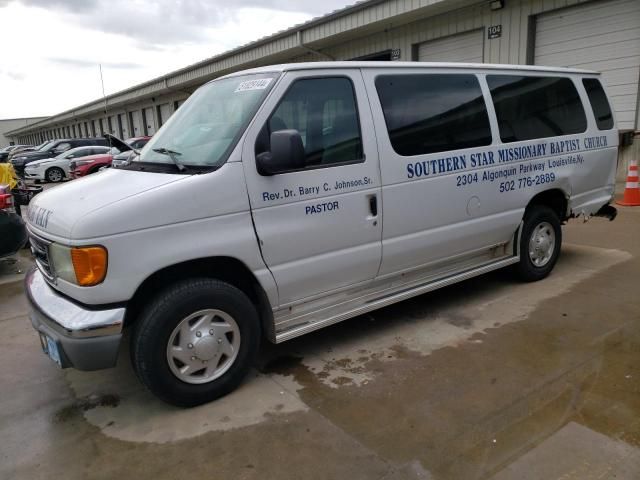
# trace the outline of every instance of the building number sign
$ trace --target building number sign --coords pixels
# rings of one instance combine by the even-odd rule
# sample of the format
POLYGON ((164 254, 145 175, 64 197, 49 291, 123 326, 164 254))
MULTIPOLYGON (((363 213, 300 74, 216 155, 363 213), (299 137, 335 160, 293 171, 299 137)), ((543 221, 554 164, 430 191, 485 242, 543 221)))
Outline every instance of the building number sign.
POLYGON ((500 23, 499 25, 489 26, 488 29, 488 39, 493 39, 501 37, 502 33, 502 26, 500 23))

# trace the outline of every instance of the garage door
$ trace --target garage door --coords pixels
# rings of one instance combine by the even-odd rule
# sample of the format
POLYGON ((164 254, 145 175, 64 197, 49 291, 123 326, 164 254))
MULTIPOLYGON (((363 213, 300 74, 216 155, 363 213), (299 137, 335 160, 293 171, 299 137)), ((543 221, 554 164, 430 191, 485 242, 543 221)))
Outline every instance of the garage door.
POLYGON ((117 117, 115 116, 109 116, 108 119, 108 125, 109 133, 116 136, 119 135, 117 131, 117 117))
POLYGON ((159 109, 159 113, 160 119, 159 117, 158 122, 160 126, 164 124, 168 120, 171 115, 171 105, 167 103, 168 104, 164 104, 160 105, 159 109))
POLYGON ((483 62, 483 30, 475 30, 473 31, 454 35, 423 43, 418 45, 418 60, 428 62, 456 62, 479 63, 483 62))
POLYGON ((603 73, 603 79, 611 96, 619 128, 634 128, 636 117, 638 86, 640 74, 640 0, 616 0, 598 2, 540 15, 536 20, 535 65, 569 66, 599 71, 603 73))
POLYGON ((130 122, 132 126, 133 131, 131 133, 132 137, 145 135, 144 134, 141 121, 141 111, 133 111, 129 112, 130 118, 130 122))
POLYGON ((155 132, 155 124, 153 108, 149 107, 144 109, 143 119, 146 121, 146 135, 153 135, 155 132))

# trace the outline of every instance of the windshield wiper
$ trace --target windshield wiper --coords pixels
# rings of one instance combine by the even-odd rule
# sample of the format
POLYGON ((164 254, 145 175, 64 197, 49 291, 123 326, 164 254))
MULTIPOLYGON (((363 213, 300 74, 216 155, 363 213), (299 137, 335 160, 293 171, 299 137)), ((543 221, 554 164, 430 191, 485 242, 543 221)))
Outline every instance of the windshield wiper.
POLYGON ((186 171, 186 167, 178 161, 177 156, 183 155, 179 152, 175 151, 161 147, 163 148, 154 148, 153 151, 157 153, 169 156, 172 161, 176 166, 180 172, 186 171))

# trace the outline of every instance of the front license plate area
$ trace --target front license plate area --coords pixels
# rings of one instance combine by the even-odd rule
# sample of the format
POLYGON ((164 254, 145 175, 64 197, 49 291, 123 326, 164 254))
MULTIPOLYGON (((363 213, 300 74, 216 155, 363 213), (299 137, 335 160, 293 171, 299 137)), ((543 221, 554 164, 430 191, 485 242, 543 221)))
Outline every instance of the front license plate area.
POLYGON ((44 334, 40 333, 40 342, 44 353, 61 368, 61 361, 59 352, 58 347, 55 341, 49 337, 44 334))

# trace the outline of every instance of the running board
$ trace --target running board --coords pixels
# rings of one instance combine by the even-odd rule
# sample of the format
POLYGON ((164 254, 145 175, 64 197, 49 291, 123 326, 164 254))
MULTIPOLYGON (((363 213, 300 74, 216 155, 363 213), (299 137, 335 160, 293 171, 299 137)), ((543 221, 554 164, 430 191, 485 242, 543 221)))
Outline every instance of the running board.
POLYGON ((368 302, 363 305, 340 314, 335 315, 319 321, 307 323, 276 334, 276 343, 280 343, 319 329, 348 319, 422 294, 469 279, 519 262, 519 257, 514 256, 459 273, 412 288, 400 291, 368 302))

